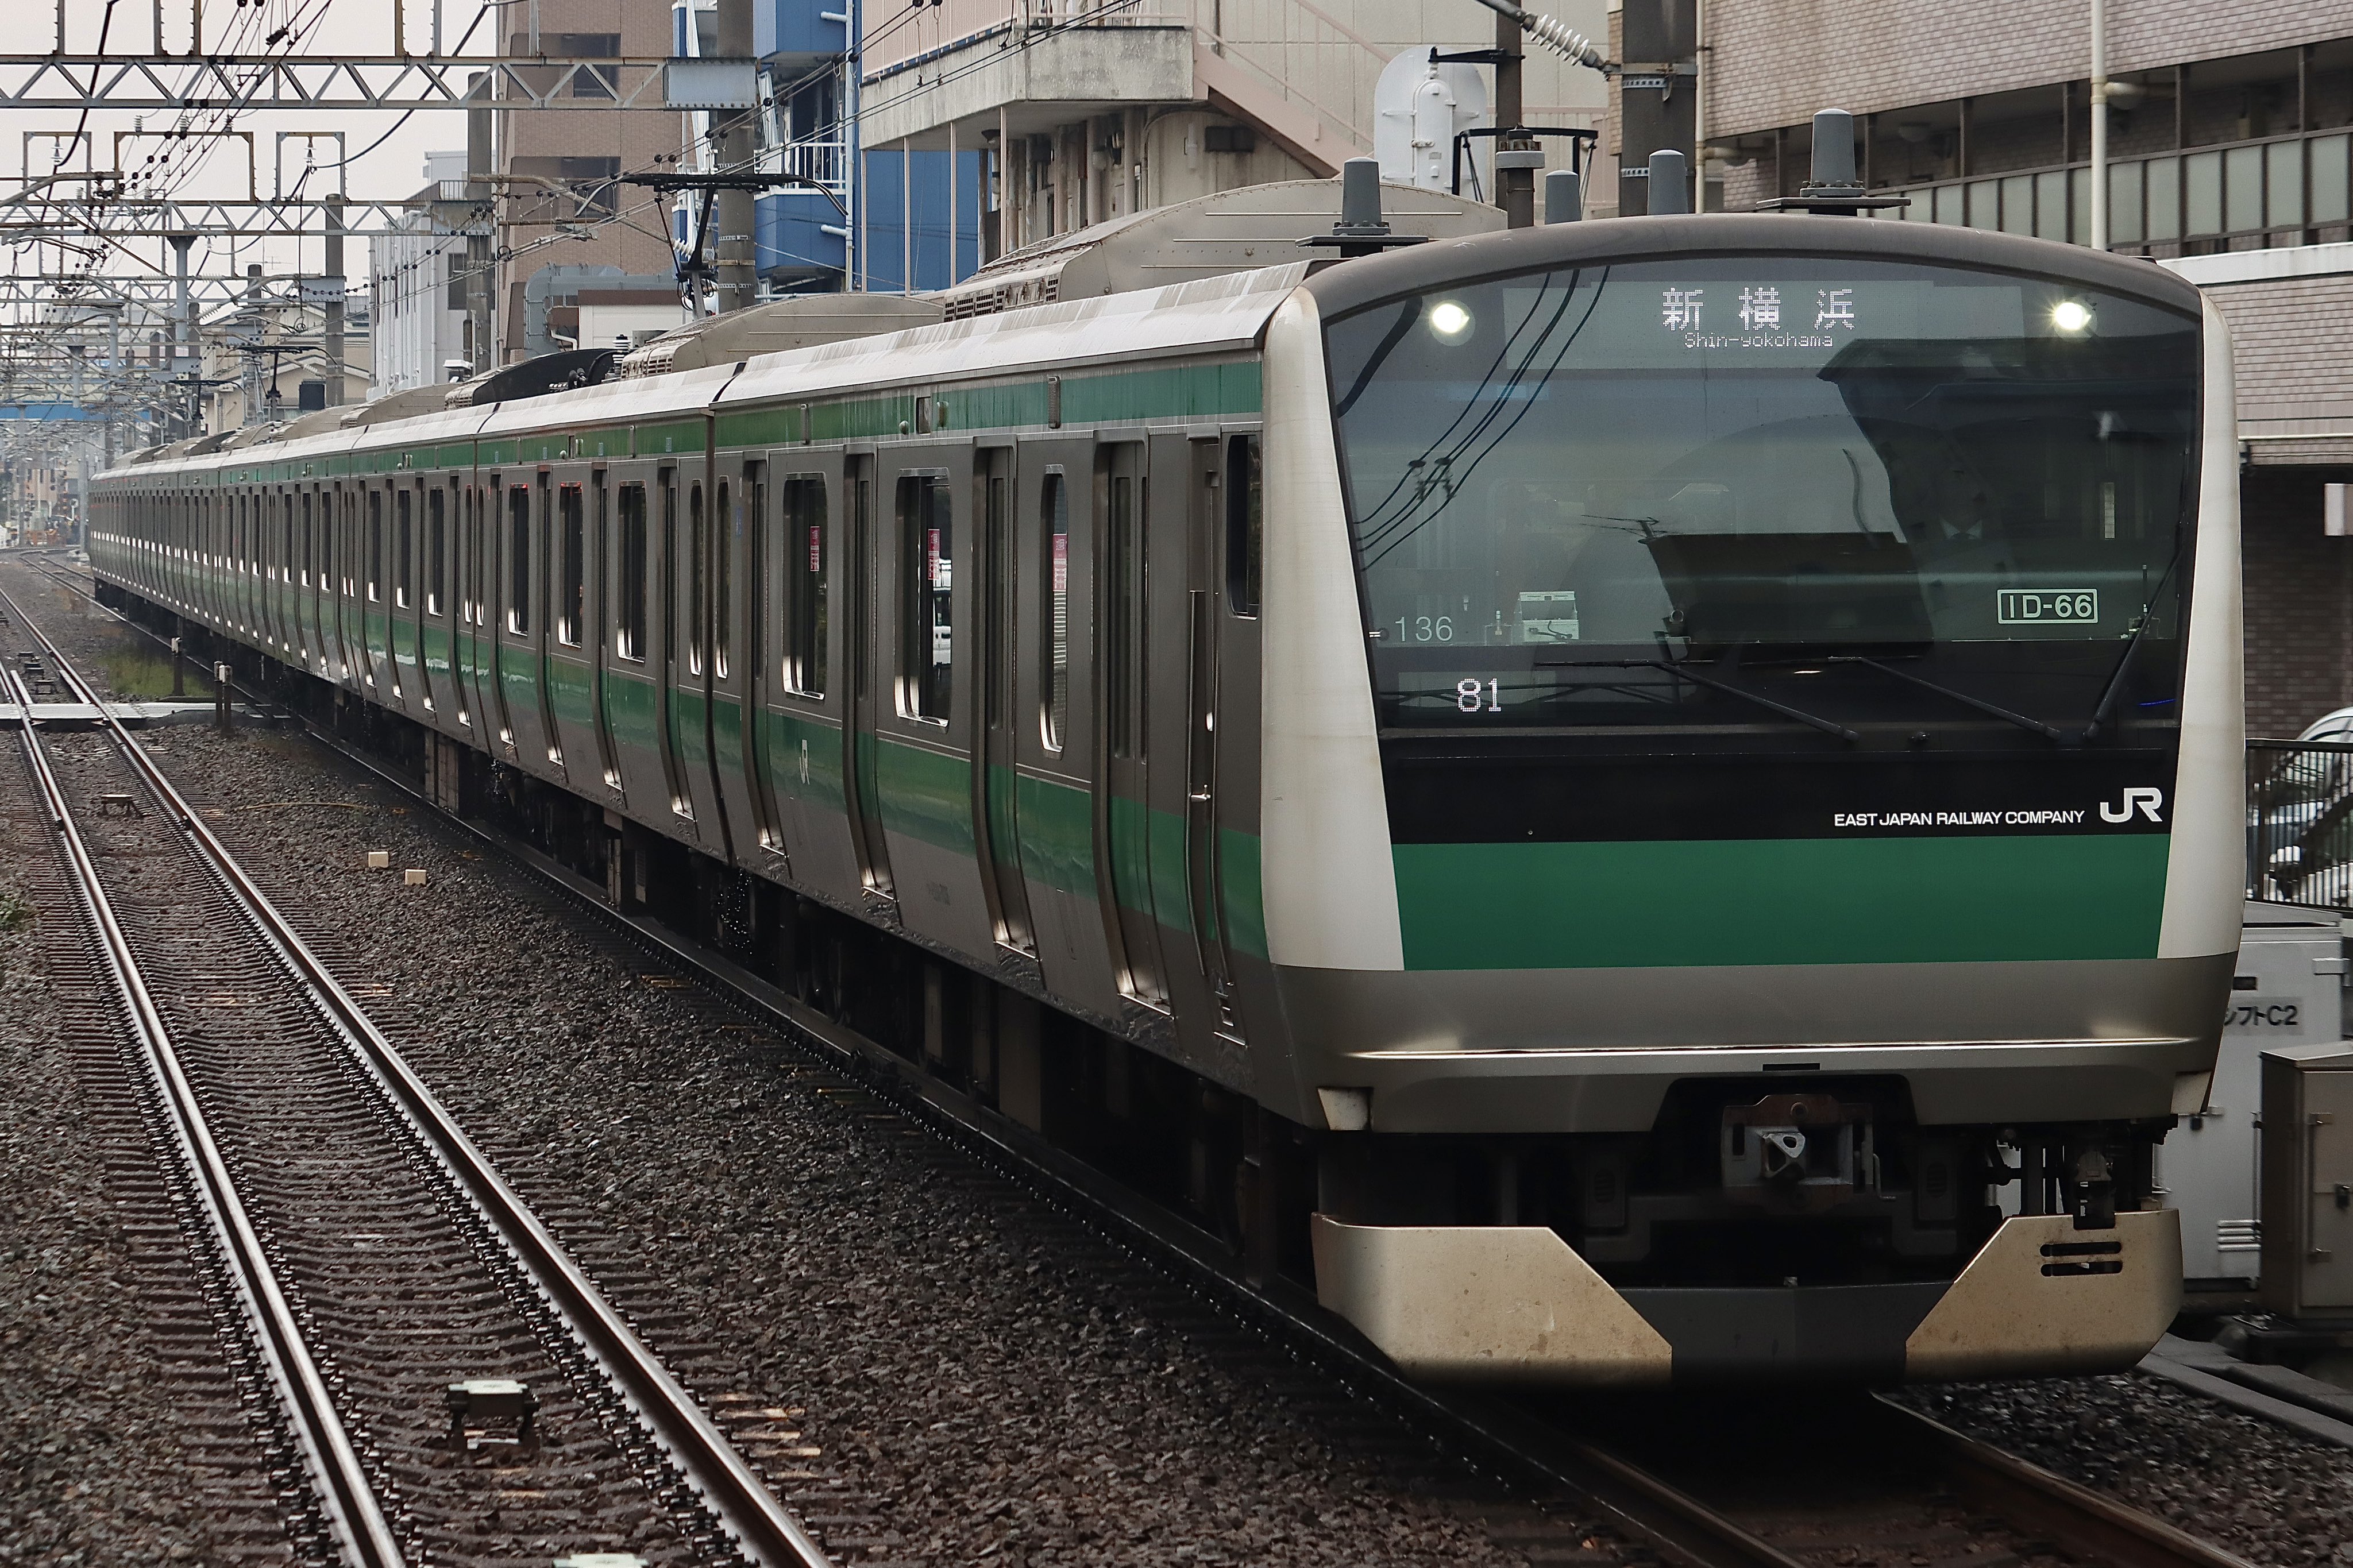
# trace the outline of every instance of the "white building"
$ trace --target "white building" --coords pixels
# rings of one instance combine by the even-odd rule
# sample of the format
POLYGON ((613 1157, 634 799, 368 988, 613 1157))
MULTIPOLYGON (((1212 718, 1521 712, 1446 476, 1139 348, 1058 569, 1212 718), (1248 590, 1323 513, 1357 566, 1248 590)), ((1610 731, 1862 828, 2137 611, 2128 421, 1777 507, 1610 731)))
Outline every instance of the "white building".
POLYGON ((448 232, 435 214, 435 204, 461 194, 466 173, 464 151, 427 153, 425 164, 426 186, 417 193, 404 221, 408 233, 370 241, 371 342, 374 366, 373 397, 450 379, 452 362, 471 365, 476 361, 466 308, 465 239, 448 232))

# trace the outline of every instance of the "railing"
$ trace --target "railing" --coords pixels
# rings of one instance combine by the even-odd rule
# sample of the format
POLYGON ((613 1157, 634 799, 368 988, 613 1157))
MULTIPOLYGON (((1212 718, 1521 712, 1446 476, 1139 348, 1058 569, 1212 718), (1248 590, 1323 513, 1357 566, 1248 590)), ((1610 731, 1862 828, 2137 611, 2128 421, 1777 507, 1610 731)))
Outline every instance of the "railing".
POLYGON ((781 174, 823 185, 839 192, 847 189, 849 181, 849 151, 845 142, 806 140, 760 149, 757 172, 766 174, 781 174))
MULTIPOLYGON (((2205 241, 2217 249, 2234 238, 2252 237, 2263 244, 2306 244, 2310 230, 2347 225, 2353 216, 2353 133, 2338 129, 2110 162, 2110 247, 2174 253, 2205 241)), ((1960 225, 2082 244, 2089 241, 2090 201, 2088 164, 2073 163, 1962 179, 1915 184, 1882 183, 1890 194, 1911 196, 1913 205, 1895 213, 1905 219, 1960 225)))
POLYGON ((2252 898, 2353 910, 2353 742, 2247 741, 2247 895, 2252 898))

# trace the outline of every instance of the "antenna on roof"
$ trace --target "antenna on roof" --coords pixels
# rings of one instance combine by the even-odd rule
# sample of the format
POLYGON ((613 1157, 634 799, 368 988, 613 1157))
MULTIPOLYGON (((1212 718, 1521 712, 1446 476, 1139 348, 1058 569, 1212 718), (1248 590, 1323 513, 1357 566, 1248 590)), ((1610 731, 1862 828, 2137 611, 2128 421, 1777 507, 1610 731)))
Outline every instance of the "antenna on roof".
POLYGON ((1378 160, 1360 156, 1345 161, 1341 173, 1341 205, 1338 219, 1329 234, 1306 237, 1296 242, 1303 247, 1336 247, 1343 260, 1372 255, 1386 247, 1424 243, 1427 236, 1398 234, 1393 231, 1382 214, 1378 160))
POLYGON ((1842 109, 1825 109, 1813 115, 1811 175, 1796 197, 1777 197, 1757 204, 1758 211, 1802 211, 1832 216, 1855 216, 1866 210, 1896 208, 1910 205, 1907 196, 1869 196, 1857 174, 1854 156, 1853 115, 1842 109))

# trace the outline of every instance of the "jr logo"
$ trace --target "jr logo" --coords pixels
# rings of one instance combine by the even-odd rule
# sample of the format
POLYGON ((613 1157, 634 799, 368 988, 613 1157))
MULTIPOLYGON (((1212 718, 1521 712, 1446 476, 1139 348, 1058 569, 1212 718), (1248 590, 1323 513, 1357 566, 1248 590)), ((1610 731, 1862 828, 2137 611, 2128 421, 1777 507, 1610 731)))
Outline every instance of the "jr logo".
POLYGON ((2104 802, 2098 806, 2102 819, 2112 824, 2122 824, 2132 820, 2136 807, 2150 823, 2161 822, 2160 808, 2163 802, 2163 790, 2155 787, 2135 786, 2125 789, 2121 806, 2104 802))

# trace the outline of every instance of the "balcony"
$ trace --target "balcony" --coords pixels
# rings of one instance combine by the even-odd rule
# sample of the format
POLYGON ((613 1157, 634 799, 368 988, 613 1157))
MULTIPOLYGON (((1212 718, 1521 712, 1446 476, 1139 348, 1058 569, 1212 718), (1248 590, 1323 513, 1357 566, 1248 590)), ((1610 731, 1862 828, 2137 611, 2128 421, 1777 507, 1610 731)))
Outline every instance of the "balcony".
POLYGON ((839 195, 846 194, 850 181, 848 143, 839 140, 804 140, 761 148, 758 156, 758 173, 772 175, 781 175, 821 186, 839 195))
MULTIPOLYGON (((2109 241, 2111 249, 2166 258, 2353 239, 2353 132, 2339 128, 2115 161, 2110 163, 2109 241)), ((2088 165, 2080 163, 1968 178, 1886 187, 1888 193, 1910 196, 1913 205, 1897 213, 1905 219, 1952 224, 2082 244, 2088 243, 2091 205, 2088 165)))

